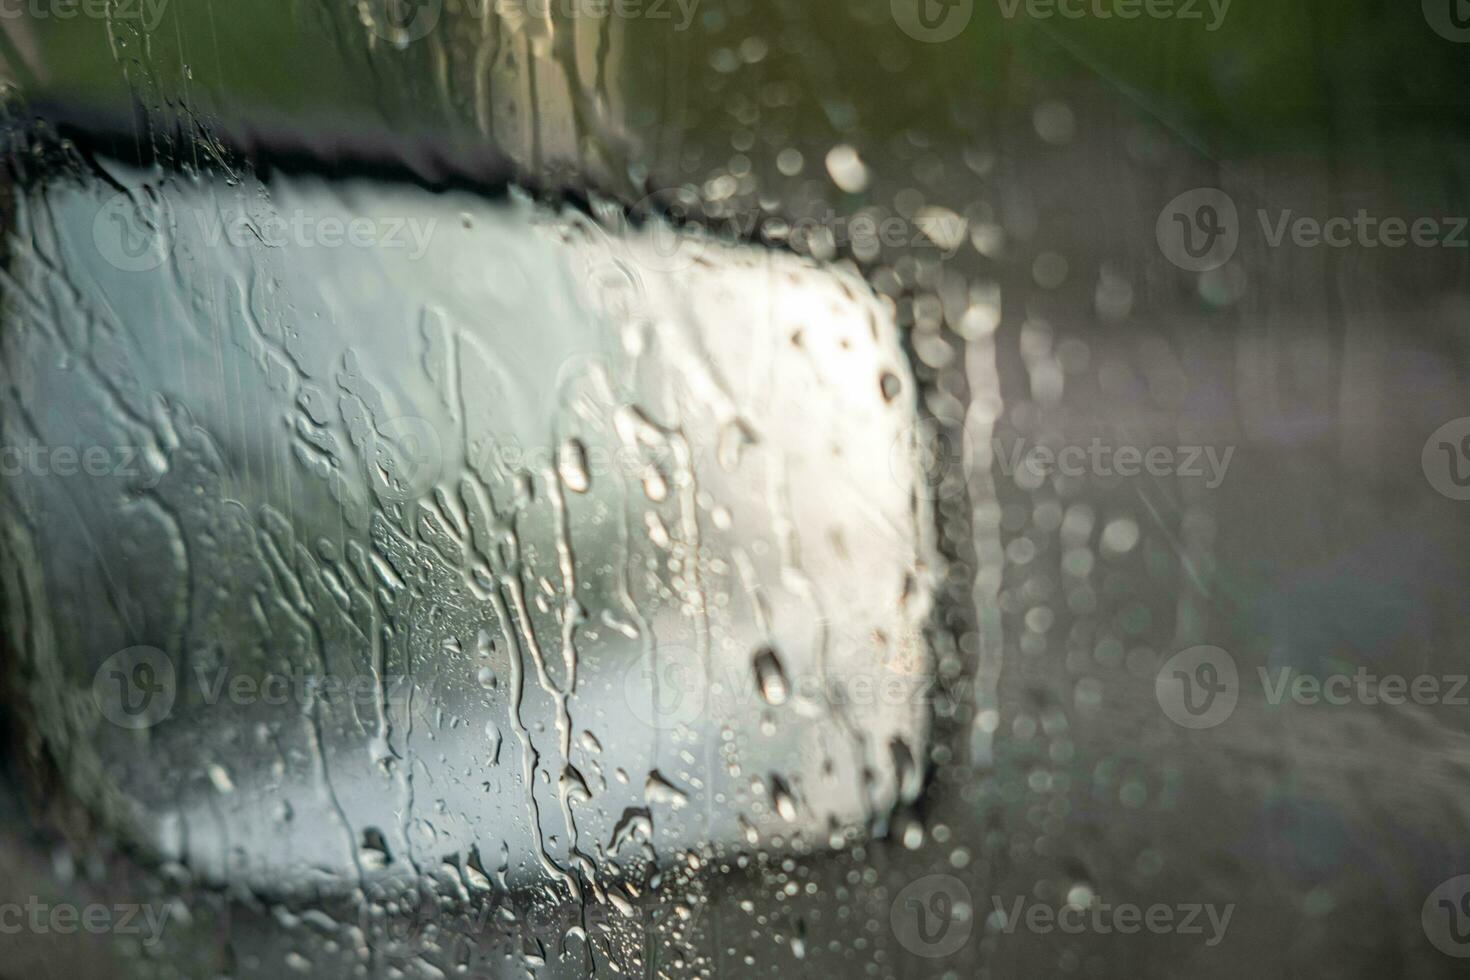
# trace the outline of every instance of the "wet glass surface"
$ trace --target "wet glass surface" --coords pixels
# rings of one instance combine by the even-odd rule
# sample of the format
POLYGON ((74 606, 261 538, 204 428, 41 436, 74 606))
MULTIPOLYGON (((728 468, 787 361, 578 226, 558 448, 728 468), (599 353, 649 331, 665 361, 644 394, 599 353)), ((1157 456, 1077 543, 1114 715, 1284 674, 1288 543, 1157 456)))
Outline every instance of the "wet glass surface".
POLYGON ((1462 20, 1454 6, 1059 3, 506 3, 76 4, 44 0, 0 21, 5 133, 0 286, 0 532, 6 759, 0 803, 0 976, 241 977, 587 977, 1452 976, 1470 953, 1465 639, 1470 635, 1470 420, 1462 20))

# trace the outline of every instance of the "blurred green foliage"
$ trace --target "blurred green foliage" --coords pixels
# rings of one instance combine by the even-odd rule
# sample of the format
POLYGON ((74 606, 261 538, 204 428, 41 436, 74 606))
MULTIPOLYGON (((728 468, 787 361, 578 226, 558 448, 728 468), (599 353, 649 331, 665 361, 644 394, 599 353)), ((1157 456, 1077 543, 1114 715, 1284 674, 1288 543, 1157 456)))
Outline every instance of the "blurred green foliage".
MULTIPOLYGON (((1419 3, 1390 4, 1376 0, 1233 0, 1214 31, 1209 0, 1197 0, 1202 19, 1029 17, 1023 0, 977 0, 966 30, 944 43, 920 43, 901 34, 885 0, 842 4, 762 0, 699 0, 693 29, 674 33, 671 20, 626 25, 638 61, 626 83, 633 96, 648 103, 632 122, 646 125, 667 114, 672 91, 682 112, 698 109, 700 93, 688 91, 717 51, 750 36, 764 37, 783 58, 772 57, 764 72, 816 94, 808 111, 831 115, 861 104, 868 127, 892 133, 908 121, 940 122, 956 108, 1024 106, 1038 93, 1083 78, 1100 79, 1123 99, 1209 152, 1391 145, 1395 136, 1458 127, 1465 115, 1470 49, 1434 33, 1419 3)), ((358 4, 297 0, 111 0, 113 19, 54 16, 57 5, 81 0, 27 0, 42 15, 9 22, 4 57, 29 94, 118 112, 134 101, 193 115, 293 120, 297 124, 352 127, 371 121, 403 131, 426 130, 467 137, 471 114, 444 93, 443 63, 478 30, 481 0, 448 0, 435 36, 399 48, 371 35, 358 4)), ((679 124, 698 126, 697 110, 679 124)))

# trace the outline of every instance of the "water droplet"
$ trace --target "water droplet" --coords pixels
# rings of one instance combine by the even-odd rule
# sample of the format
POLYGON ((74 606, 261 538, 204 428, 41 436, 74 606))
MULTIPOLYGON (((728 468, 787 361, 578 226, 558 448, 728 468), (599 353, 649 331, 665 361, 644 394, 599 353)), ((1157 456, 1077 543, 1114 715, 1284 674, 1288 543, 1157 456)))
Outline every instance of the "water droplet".
POLYGON ((207 768, 207 774, 214 787, 221 793, 227 794, 233 792, 235 788, 233 781, 227 769, 218 763, 212 763, 207 768))
POLYGON ((658 770, 652 770, 648 775, 644 789, 644 797, 647 802, 666 804, 676 809, 680 809, 688 803, 688 794, 671 783, 658 770))
POLYGON ((788 681, 783 667, 775 651, 768 646, 759 650, 754 657, 753 664, 759 692, 768 705, 778 706, 786 702, 789 692, 788 681))
POLYGON ((898 396, 902 389, 901 382, 897 375, 890 371, 884 371, 880 377, 880 390, 885 401, 891 402, 898 396))
POLYGON ((1104 552, 1114 555, 1126 554, 1138 544, 1140 534, 1138 526, 1131 518, 1119 518, 1108 522, 1101 535, 1101 545, 1104 552))
POLYGON ((585 447, 579 439, 569 438, 562 443, 558 451, 557 464, 558 473, 564 485, 575 493, 584 494, 590 489, 591 481, 587 464, 587 455, 585 447))
POLYGON ((846 144, 838 144, 830 149, 826 157, 826 167, 834 183, 843 191, 849 193, 859 193, 865 189, 869 180, 869 172, 854 148, 846 144))
POLYGON ((779 775, 771 775, 771 794, 774 806, 778 815, 787 822, 794 822, 797 817, 797 803, 785 781, 779 775))

